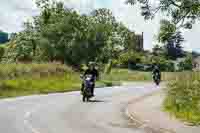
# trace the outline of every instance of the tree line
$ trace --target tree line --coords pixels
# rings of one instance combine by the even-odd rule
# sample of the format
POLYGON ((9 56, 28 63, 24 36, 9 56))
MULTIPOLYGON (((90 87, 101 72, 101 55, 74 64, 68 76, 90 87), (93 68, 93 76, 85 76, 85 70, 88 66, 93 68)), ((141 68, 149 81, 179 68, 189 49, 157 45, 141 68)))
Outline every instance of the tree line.
POLYGON ((36 3, 38 7, 41 10, 40 15, 33 17, 33 20, 30 20, 24 23, 24 30, 18 33, 10 42, 4 58, 5 62, 27 61, 50 62, 57 61, 76 67, 80 67, 81 64, 87 63, 90 61, 95 61, 104 64, 108 63, 110 60, 117 59, 120 54, 129 50, 134 50, 136 43, 135 33, 131 31, 122 23, 117 21, 110 10, 105 8, 98 9, 94 10, 88 14, 81 14, 74 10, 66 8, 62 2, 54 2, 47 0, 38 0, 36 3))
MULTIPOLYGON (((141 5, 141 13, 145 19, 152 19, 159 10, 165 14, 168 12, 169 20, 162 20, 160 30, 157 38, 160 43, 165 44, 161 46, 155 45, 152 53, 148 51, 142 53, 137 51, 137 39, 135 33, 131 31, 122 23, 117 21, 109 9, 103 8, 94 10, 87 14, 81 14, 72 9, 66 8, 62 2, 54 2, 50 0, 37 0, 36 3, 41 12, 38 16, 33 17, 33 19, 24 23, 25 29, 17 34, 9 43, 8 47, 4 55, 3 62, 29 61, 42 62, 50 62, 57 61, 79 68, 82 64, 86 64, 90 61, 95 61, 101 64, 116 64, 124 66, 125 65, 138 63, 147 64, 159 63, 165 68, 171 67, 171 61, 181 57, 185 57, 187 53, 182 48, 182 43, 185 41, 182 35, 181 28, 192 28, 192 25, 198 17, 198 9, 194 8, 199 5, 193 2, 188 5, 175 0, 165 1, 160 0, 160 2, 155 9, 145 0, 138 1, 141 5), (187 11, 189 12, 186 16, 182 14, 187 11), (181 4, 179 8, 173 4, 181 4), (191 18, 192 14, 197 17, 191 18)), ((134 4, 138 0, 128 0, 127 3, 134 4)))

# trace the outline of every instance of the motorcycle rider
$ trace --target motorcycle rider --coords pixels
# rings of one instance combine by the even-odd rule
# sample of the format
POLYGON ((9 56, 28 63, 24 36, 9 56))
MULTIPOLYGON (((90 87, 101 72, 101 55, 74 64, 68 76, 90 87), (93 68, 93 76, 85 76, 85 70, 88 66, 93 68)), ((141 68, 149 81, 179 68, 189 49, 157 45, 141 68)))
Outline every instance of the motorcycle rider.
MULTIPOLYGON (((97 69, 95 67, 95 63, 91 62, 88 64, 88 68, 85 72, 83 76, 84 77, 87 75, 92 75, 93 78, 92 79, 94 83, 92 87, 91 93, 92 91, 92 96, 94 96, 95 81, 96 80, 99 78, 99 73, 97 69)), ((82 83, 81 92, 83 92, 84 87, 84 83, 82 83)))
POLYGON ((152 72, 153 76, 157 74, 158 74, 160 80, 161 78, 161 72, 158 66, 159 65, 155 65, 152 72))

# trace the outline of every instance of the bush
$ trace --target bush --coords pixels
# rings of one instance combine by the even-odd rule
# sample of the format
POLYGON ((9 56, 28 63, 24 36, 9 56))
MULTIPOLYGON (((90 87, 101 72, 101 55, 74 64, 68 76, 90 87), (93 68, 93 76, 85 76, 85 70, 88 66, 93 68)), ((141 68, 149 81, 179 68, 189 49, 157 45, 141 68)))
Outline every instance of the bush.
POLYGON ((164 57, 154 56, 152 58, 152 64, 158 64, 160 67, 161 71, 173 72, 175 69, 174 63, 169 60, 165 59, 164 57))
POLYGON ((142 59, 142 55, 133 51, 134 52, 130 51, 132 52, 127 52, 120 55, 119 58, 119 64, 124 67, 127 68, 129 64, 130 65, 131 63, 131 65, 135 65, 136 63, 140 63, 142 59))
POLYGON ((192 70, 193 68, 193 66, 192 55, 188 55, 185 60, 185 61, 179 63, 179 67, 180 71, 188 70, 192 70))
POLYGON ((200 105, 199 107, 200 101, 200 73, 189 72, 185 72, 183 73, 179 73, 179 74, 173 81, 172 79, 168 85, 167 96, 164 102, 164 106, 166 110, 167 111, 176 116, 176 117, 194 124, 200 124, 200 105))

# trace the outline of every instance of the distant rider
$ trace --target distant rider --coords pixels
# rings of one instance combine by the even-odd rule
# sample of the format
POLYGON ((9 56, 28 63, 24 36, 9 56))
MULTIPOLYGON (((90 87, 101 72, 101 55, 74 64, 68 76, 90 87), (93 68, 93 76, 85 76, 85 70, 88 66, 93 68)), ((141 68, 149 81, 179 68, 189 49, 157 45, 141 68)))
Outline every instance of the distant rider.
MULTIPOLYGON (((88 65, 89 68, 86 70, 83 76, 85 77, 87 75, 92 75, 93 78, 92 78, 94 82, 91 92, 92 92, 92 96, 94 96, 95 81, 99 78, 99 73, 97 69, 95 67, 95 63, 90 62, 88 65)), ((84 87, 84 83, 82 83, 81 92, 83 92, 84 87)))
POLYGON ((159 79, 161 79, 161 72, 158 66, 159 65, 155 65, 152 72, 153 76, 157 74, 159 75, 159 79))

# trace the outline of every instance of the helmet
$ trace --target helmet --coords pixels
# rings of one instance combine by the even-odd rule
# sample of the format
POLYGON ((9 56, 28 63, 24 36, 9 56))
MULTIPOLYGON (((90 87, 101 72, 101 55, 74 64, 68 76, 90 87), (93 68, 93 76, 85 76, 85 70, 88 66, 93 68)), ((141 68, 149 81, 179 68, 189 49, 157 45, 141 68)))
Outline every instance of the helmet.
POLYGON ((158 65, 155 65, 154 69, 155 67, 155 69, 159 69, 158 65))
POLYGON ((93 62, 89 62, 88 65, 88 67, 92 67, 90 66, 95 67, 95 63, 93 62))

